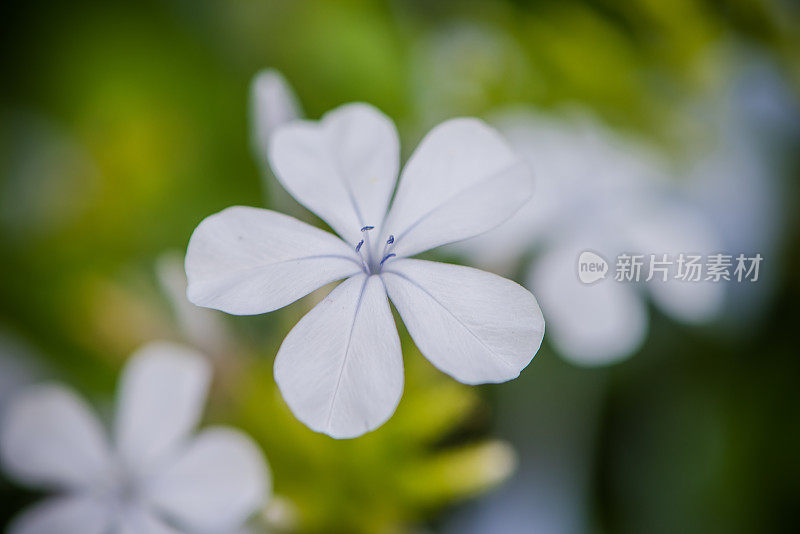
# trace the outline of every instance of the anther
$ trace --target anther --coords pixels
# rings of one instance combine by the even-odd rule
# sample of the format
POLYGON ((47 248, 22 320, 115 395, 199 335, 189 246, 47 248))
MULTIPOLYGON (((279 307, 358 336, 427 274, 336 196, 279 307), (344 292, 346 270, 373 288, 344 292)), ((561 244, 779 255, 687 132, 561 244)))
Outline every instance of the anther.
POLYGON ((364 243, 364 242, 363 238, 356 246, 355 249, 356 253, 360 253, 360 250, 364 243))
POLYGON ((380 265, 382 266, 384 262, 388 260, 389 258, 394 257, 397 255, 393 253, 391 253, 387 255, 381 260, 380 265))
MULTIPOLYGON (((384 258, 384 262, 387 257, 387 254, 391 248, 391 246, 394 242, 394 236, 390 235, 385 244, 382 252, 381 255, 384 258)), ((383 261, 381 261, 381 266, 383 262, 383 261)))
POLYGON ((365 226, 361 228, 361 232, 369 231, 374 229, 374 226, 365 226))

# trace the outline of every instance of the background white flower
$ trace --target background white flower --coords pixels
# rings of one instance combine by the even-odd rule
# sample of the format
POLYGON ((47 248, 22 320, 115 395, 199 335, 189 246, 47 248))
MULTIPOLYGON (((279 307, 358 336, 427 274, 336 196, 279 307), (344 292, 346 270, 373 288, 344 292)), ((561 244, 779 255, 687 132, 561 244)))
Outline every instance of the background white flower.
MULTIPOLYGON (((720 244, 714 230, 688 198, 671 183, 667 163, 655 149, 613 133, 584 112, 565 117, 550 116, 525 109, 507 112, 493 121, 534 169, 537 193, 514 217, 494 231, 452 247, 480 264, 502 270, 513 270, 531 250, 539 253, 527 270, 527 286, 538 295, 549 322, 550 338, 562 356, 578 364, 595 365, 616 362, 633 354, 644 340, 648 327, 648 310, 637 286, 607 280, 591 285, 581 284, 574 269, 580 252, 587 250, 598 252, 612 265, 609 278, 613 278, 614 261, 619 253, 666 254, 718 252, 720 244)), ((666 314, 685 322, 702 322, 714 316, 722 304, 723 289, 720 284, 679 282, 671 279, 663 283, 652 279, 646 286, 651 298, 666 314)))
POLYGON ((393 414, 403 391, 403 371, 400 344, 387 299, 387 292, 421 351, 438 368, 464 383, 502 382, 516 377, 538 351, 545 324, 534 296, 517 284, 494 275, 466 267, 408 259, 412 255, 487 231, 507 219, 529 198, 531 186, 529 171, 495 131, 475 119, 455 119, 437 126, 424 138, 403 171, 392 206, 387 213, 399 168, 399 140, 392 121, 367 104, 349 104, 328 113, 319 122, 295 121, 277 130, 271 138, 270 164, 283 185, 300 203, 318 215, 340 235, 341 239, 290 217, 272 211, 236 206, 206 218, 193 233, 187 253, 188 298, 196 304, 239 315, 264 313, 281 308, 329 282, 347 278, 297 324, 283 342, 275 361, 275 378, 291 411, 310 428, 338 438, 358 436, 381 425, 393 414))
POLYGON ((177 250, 163 253, 156 261, 155 272, 160 288, 167 298, 175 319, 177 330, 182 339, 212 358, 219 364, 237 350, 237 340, 223 320, 223 316, 218 311, 196 307, 186 299, 187 281, 184 266, 184 255, 177 250))
POLYGON ((280 72, 274 69, 264 69, 255 76, 252 82, 250 100, 252 122, 251 123, 251 138, 254 153, 263 164, 268 165, 267 157, 271 135, 281 126, 291 121, 302 117, 303 112, 295 93, 286 79, 280 72))
POLYGON ((268 196, 270 204, 282 211, 302 219, 307 213, 287 192, 275 178, 269 165, 268 156, 270 140, 274 132, 281 126, 304 116, 301 104, 293 89, 282 73, 274 69, 269 68, 261 71, 252 79, 250 90, 250 138, 252 151, 261 169, 263 187, 268 196))
POLYGON ((227 534, 240 527, 265 501, 271 482, 263 455, 252 440, 237 430, 221 427, 205 429, 193 438, 190 433, 200 419, 211 372, 203 356, 178 345, 162 342, 145 346, 133 355, 122 374, 112 441, 108 440, 102 427, 83 400, 70 389, 56 384, 36 386, 21 394, 10 407, 0 429, 0 452, 5 470, 11 477, 28 486, 56 491, 60 493, 23 513, 10 527, 11 534, 127 534, 210 533, 227 534))

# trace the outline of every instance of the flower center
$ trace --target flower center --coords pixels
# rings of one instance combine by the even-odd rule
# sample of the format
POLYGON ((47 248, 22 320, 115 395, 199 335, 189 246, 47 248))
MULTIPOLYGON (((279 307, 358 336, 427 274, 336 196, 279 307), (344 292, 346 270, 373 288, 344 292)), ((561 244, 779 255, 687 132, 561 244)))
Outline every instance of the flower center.
POLYGON ((98 489, 100 498, 104 499, 111 508, 122 510, 126 510, 140 502, 142 496, 141 491, 142 490, 140 480, 126 469, 117 467, 111 470, 101 483, 98 489))
POLYGON ((355 251, 360 256, 364 272, 369 275, 380 273, 385 262, 391 258, 396 256, 391 250, 394 244, 394 236, 390 235, 382 248, 381 254, 376 254, 378 249, 372 245, 371 241, 370 232, 375 228, 372 226, 363 226, 361 230, 363 237, 355 247, 355 251))

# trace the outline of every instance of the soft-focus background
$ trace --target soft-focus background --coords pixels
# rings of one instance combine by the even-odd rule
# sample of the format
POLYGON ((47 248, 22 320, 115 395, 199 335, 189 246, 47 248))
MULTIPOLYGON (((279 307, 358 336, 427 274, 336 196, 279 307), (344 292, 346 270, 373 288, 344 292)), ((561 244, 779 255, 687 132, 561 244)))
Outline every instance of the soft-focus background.
MULTIPOLYGON (((207 420, 238 425, 259 440, 272 466, 277 502, 254 521, 255 532, 630 533, 796 532, 800 507, 800 418, 798 341, 800 252, 797 233, 798 91, 800 72, 800 7, 789 0, 356 1, 167 0, 42 2, 5 1, 0 8, 0 175, 0 411, 16 390, 43 378, 58 378, 77 387, 103 413, 110 413, 117 373, 129 353, 146 341, 167 338, 196 345, 209 355, 218 367, 207 420), (182 258, 190 233, 204 217, 234 203, 284 209, 251 147, 248 99, 252 77, 266 66, 280 70, 295 89, 307 116, 314 118, 345 101, 369 101, 397 121, 406 157, 428 128, 449 116, 507 117, 518 109, 545 115, 577 107, 608 131, 656 148, 675 170, 672 175, 732 251, 764 255, 759 283, 727 287, 723 311, 701 325, 683 324, 649 302, 649 330, 637 349, 612 365, 585 365, 566 359, 548 337, 533 363, 512 383, 472 388, 460 385, 427 365, 401 327, 406 364, 406 392, 393 420, 362 439, 338 442, 312 432, 291 417, 273 384, 271 364, 281 340, 315 296, 268 315, 235 319, 211 312, 199 315, 182 299, 182 258)), ((0 526, 37 496, 0 478, 0 526)), ((537 262, 536 248, 521 244, 525 262, 537 262)), ((445 258, 471 264, 471 255, 450 251, 445 258)), ((525 283, 522 265, 515 277, 525 283)))

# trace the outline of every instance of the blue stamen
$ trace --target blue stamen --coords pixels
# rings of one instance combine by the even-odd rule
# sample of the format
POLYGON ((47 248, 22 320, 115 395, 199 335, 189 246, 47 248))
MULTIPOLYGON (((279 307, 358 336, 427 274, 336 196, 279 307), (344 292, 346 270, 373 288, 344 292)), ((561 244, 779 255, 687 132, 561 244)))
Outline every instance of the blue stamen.
POLYGON ((363 246, 364 242, 364 240, 362 240, 356 245, 355 250, 358 254, 359 253, 362 246, 363 246))
POLYGON ((374 226, 365 226, 361 228, 361 232, 373 230, 374 228, 374 226))
POLYGON ((386 243, 388 245, 394 243, 394 236, 392 235, 390 235, 386 243))
POLYGON ((392 253, 391 253, 387 255, 381 260, 380 265, 382 266, 384 262, 388 260, 390 258, 396 256, 396 254, 392 253))

